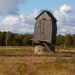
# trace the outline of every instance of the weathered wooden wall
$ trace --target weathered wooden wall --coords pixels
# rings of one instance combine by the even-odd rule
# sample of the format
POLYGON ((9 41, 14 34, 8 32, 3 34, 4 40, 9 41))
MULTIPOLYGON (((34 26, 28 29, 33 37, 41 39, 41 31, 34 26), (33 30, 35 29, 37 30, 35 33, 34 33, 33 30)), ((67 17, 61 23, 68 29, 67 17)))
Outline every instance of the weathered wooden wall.
POLYGON ((41 41, 45 41, 45 40, 51 44, 55 44, 56 42, 56 29, 57 31, 56 22, 54 20, 53 22, 49 15, 45 12, 41 15, 40 15, 36 21, 34 29, 34 43, 37 43, 37 40, 41 41))

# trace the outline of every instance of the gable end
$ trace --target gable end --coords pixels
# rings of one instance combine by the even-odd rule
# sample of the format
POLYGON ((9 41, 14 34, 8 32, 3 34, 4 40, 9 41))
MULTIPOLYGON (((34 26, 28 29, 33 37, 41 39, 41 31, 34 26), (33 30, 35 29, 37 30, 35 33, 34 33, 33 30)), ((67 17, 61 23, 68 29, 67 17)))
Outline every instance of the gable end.
POLYGON ((55 21, 57 21, 53 15, 48 11, 45 10, 34 19, 38 19, 38 17, 40 17, 45 11, 51 19, 55 21))

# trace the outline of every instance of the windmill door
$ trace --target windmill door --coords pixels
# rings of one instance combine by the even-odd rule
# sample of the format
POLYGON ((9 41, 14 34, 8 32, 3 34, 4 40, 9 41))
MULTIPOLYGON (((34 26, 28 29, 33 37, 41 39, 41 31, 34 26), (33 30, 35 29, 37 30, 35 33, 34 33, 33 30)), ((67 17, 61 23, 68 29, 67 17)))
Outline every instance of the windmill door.
POLYGON ((41 41, 45 40, 45 20, 42 20, 40 26, 41 24, 40 29, 40 35, 41 41))

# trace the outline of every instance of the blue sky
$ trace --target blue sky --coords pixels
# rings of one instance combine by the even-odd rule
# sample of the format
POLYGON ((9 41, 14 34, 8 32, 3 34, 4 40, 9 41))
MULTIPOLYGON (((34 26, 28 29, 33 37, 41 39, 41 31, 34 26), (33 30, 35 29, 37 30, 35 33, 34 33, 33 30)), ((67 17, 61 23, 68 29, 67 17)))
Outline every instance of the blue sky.
POLYGON ((61 34, 64 35, 66 31, 67 35, 68 33, 75 34, 75 0, 0 0, 0 31, 10 31, 14 33, 19 33, 23 34, 26 33, 34 33, 34 30, 35 18, 39 13, 40 15, 40 11, 43 10, 49 10, 54 16, 58 21, 57 23, 58 31, 57 29, 57 34, 61 34))

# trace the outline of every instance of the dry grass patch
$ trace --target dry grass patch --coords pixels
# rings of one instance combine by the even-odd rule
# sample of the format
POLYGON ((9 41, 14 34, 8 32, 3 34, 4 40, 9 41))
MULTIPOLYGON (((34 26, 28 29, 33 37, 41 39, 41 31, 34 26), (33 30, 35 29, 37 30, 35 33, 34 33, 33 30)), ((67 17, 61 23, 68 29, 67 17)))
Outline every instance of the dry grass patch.
POLYGON ((39 57, 35 56, 33 57, 29 56, 25 56, 27 57, 19 57, 21 58, 17 57, 8 57, 10 58, 6 57, 2 57, 5 59, 4 60, 3 59, 1 64, 0 62, 0 73, 6 75, 70 75, 68 74, 74 75, 75 73, 75 58, 73 57, 49 57, 45 56, 39 57))
POLYGON ((40 54, 36 53, 34 55, 33 51, 34 53, 34 47, 29 47, 29 46, 27 47, 2 47, 0 48, 0 52, 4 52, 5 54, 0 53, 0 55, 3 54, 1 55, 5 55, 4 56, 0 56, 0 75, 75 75, 75 53, 73 52, 64 52, 65 50, 63 51, 61 50, 57 52, 53 53, 44 53, 40 54), (19 56, 15 56, 16 55, 20 55, 19 56), (14 55, 14 56, 10 56, 13 55, 14 55), (9 56, 6 56, 7 55, 9 56))

